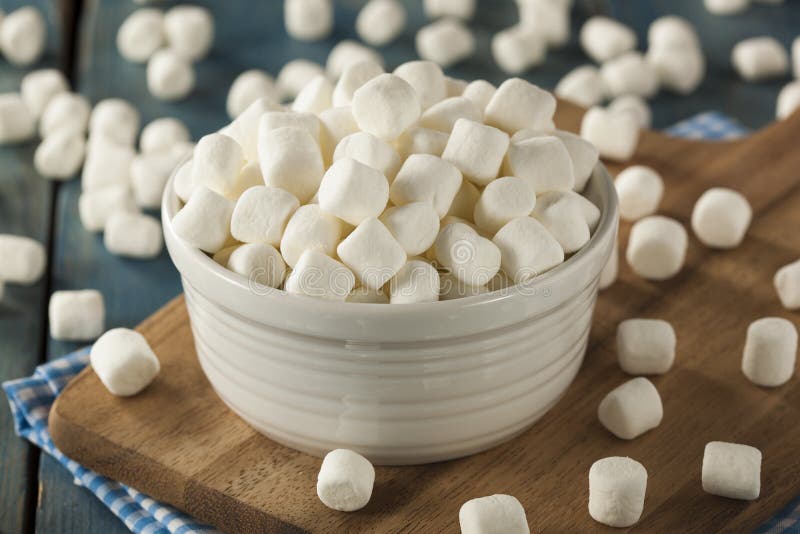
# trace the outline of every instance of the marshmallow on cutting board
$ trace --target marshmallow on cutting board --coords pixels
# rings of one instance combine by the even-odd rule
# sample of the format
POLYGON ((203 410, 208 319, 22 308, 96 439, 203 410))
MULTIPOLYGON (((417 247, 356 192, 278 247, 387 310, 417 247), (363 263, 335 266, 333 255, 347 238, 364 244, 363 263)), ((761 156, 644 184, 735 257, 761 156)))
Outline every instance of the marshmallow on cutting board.
POLYGON ((498 494, 474 499, 463 504, 459 511, 459 524, 462 534, 529 534, 530 530, 524 508, 517 498, 509 495, 498 494))
POLYGON ((786 319, 777 317, 767 317, 755 321, 749 325, 742 360, 742 371, 751 382, 760 386, 775 387, 782 385, 791 379, 795 371, 798 343, 798 333, 794 324, 786 319))
POLYGON ((97 340, 90 351, 90 363, 93 370, 109 392, 117 396, 131 396, 137 394, 150 384, 160 371, 160 362, 143 336, 135 331, 123 328, 117 328, 108 331, 97 340))
POLYGON ((744 238, 752 218, 752 209, 746 198, 738 192, 727 188, 717 187, 706 190, 697 201, 692 211, 691 224, 693 231, 700 241, 709 247, 727 249, 737 247, 744 238))
POLYGON ((677 221, 663 216, 653 215, 641 219, 634 224, 631 230, 626 251, 626 260, 637 275, 653 280, 664 280, 675 276, 683 266, 688 246, 688 235, 684 227, 677 221))
POLYGON ((617 330, 617 350, 620 367, 627 373, 632 375, 655 374, 664 374, 672 367, 675 358, 676 336, 674 329, 668 321, 653 319, 628 319, 619 324, 617 330))
POLYGON ((589 512, 592 518, 600 523, 614 527, 628 527, 634 525, 640 518, 643 510, 648 476, 646 470, 642 464, 628 457, 609 457, 593 462, 589 472, 589 512))
POLYGON ((335 510, 351 512, 360 509, 367 505, 371 497, 375 478, 375 470, 371 463, 364 457, 350 450, 344 449, 337 449, 327 453, 322 463, 317 479, 317 495, 326 506, 335 510))
POLYGON ((779 269, 774 276, 773 283, 781 303, 786 309, 793 310, 800 309, 800 259, 779 269))
POLYGON ((624 383, 607 394, 600 403, 598 409, 598 418, 604 427, 619 438, 628 440, 633 439, 659 425, 663 417, 663 408, 660 396, 654 385, 646 378, 638 377, 624 383))
POLYGON ((702 488, 708 493, 734 499, 747 500, 754 500, 759 497, 761 486, 761 472, 762 452, 756 448, 747 445, 714 441, 707 444, 704 451, 702 466, 702 488))

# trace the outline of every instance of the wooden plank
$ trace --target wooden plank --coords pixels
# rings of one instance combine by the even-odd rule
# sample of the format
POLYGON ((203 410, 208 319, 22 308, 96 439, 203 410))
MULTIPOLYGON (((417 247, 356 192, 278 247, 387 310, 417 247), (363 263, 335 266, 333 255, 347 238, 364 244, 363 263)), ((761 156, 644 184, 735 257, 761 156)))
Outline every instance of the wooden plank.
MULTIPOLYGON (((90 369, 70 384, 51 412, 50 429, 60 447, 102 473, 127 482, 231 533, 291 527, 314 532, 399 531, 451 531, 456 528, 459 505, 469 498, 497 492, 515 494, 527 508, 533 531, 574 532, 596 528, 586 511, 588 468, 596 458, 622 454, 640 460, 650 472, 645 513, 637 528, 650 532, 751 531, 800 493, 800 464, 793 446, 800 441, 800 380, 773 389, 753 387, 739 371, 747 323, 764 315, 781 315, 797 322, 799 317, 780 308, 770 281, 777 267, 800 250, 800 233, 785 231, 780 240, 770 237, 780 228, 797 224, 800 207, 800 153, 789 149, 800 134, 800 113, 790 119, 739 143, 719 144, 674 140, 647 131, 635 160, 653 165, 665 176, 668 192, 661 210, 688 224, 692 203, 707 187, 724 184, 746 193, 756 214, 748 238, 734 251, 711 251, 692 239, 686 266, 676 278, 659 283, 638 279, 623 262, 620 281, 600 297, 587 362, 562 401, 535 426, 511 442, 469 458, 427 466, 378 468, 374 498, 362 513, 340 515, 325 508, 312 492, 319 460, 280 446, 261 436, 227 410, 206 381, 192 351, 191 333, 182 299, 173 302, 140 326, 162 360, 163 374, 149 389, 132 399, 111 398, 90 369), (617 366, 613 339, 617 321, 634 315, 669 319, 678 333, 678 356, 674 370, 653 379, 664 400, 665 417, 660 427, 630 442, 617 439, 600 426, 595 416, 598 403, 609 390, 628 378, 617 366), (759 447, 764 452, 762 496, 755 502, 732 501, 703 493, 698 475, 705 443, 712 440, 743 442, 759 447)), ((581 111, 561 104, 557 121, 562 125, 577 125, 581 111)))
MULTIPOLYGON (((0 147, 0 232, 28 236, 41 242, 49 249, 53 195, 53 184, 38 176, 32 165, 33 153, 37 144, 35 140, 20 145, 0 147)), ((28 287, 7 284, 0 311, 0 381, 18 378, 30 374, 35 366, 42 361, 46 334, 46 310, 48 278, 46 272, 42 280, 28 287)), ((32 526, 36 494, 36 468, 39 452, 12 432, 13 423, 8 405, 3 402, 0 407, 0 514, 0 532, 20 532, 32 526)), ((32 68, 58 67, 65 62, 60 47, 64 37, 61 27, 63 12, 61 3, 53 0, 9 0, 2 5, 6 13, 27 5, 34 5, 44 13, 48 29, 46 52, 42 60, 32 68)), ((0 92, 18 92, 22 77, 30 70, 13 66, 0 58, 0 92)))

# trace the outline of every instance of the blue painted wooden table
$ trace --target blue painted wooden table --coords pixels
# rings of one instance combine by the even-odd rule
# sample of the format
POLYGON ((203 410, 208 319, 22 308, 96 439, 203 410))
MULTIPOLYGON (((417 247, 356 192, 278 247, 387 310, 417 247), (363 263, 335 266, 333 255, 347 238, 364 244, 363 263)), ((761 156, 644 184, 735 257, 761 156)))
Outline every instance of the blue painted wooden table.
MULTIPOLYGON (((84 231, 77 216, 78 180, 55 185, 38 178, 31 163, 35 142, 20 146, 0 148, 0 233, 26 234, 43 242, 50 250, 50 262, 43 280, 30 288, 9 287, 0 307, 0 381, 29 374, 37 364, 77 348, 76 344, 53 341, 47 333, 46 303, 50 292, 60 289, 97 288, 103 292, 107 308, 107 327, 133 326, 181 291, 178 277, 165 252, 155 261, 144 262, 114 257, 105 251, 101 237, 84 231)), ((93 101, 112 96, 130 99, 142 111, 143 123, 162 116, 176 116, 187 123, 195 139, 225 124, 225 94, 237 73, 256 66, 274 74, 290 59, 302 57, 322 63, 336 40, 354 37, 352 28, 357 10, 366 0, 337 0, 335 35, 322 43, 306 44, 288 40, 282 25, 282 1, 251 2, 247 0, 201 1, 215 13, 217 32, 210 58, 198 64, 198 86, 190 100, 171 104, 157 102, 146 91, 144 66, 128 64, 119 57, 114 43, 118 26, 137 6, 129 0, 84 0, 76 33, 64 34, 68 9, 82 3, 68 0, 10 0, 1 5, 7 11, 30 2, 41 6, 50 24, 48 51, 41 65, 77 64, 72 76, 74 87, 93 101), (77 40, 76 57, 68 58, 70 39, 77 40)), ((709 15, 698 0, 635 0, 577 1, 573 16, 573 38, 565 49, 550 52, 546 63, 527 77, 550 89, 570 68, 588 62, 576 43, 577 28, 588 16, 598 13, 610 14, 635 28, 643 46, 648 24, 658 16, 673 13, 685 16, 697 24, 709 62, 708 76, 698 91, 688 99, 662 94, 652 101, 655 127, 660 128, 708 109, 721 110, 754 129, 772 121, 777 93, 785 81, 754 84, 740 82, 729 65, 731 46, 742 38, 765 34, 776 36, 788 46, 800 28, 800 4, 790 1, 783 7, 755 6, 744 15, 722 18, 709 15)), ((126 532, 125 528, 90 493, 76 486, 63 468, 13 435, 8 408, 0 405, 0 532, 126 532)), ((479 0, 479 11, 474 22, 479 52, 474 58, 449 70, 449 74, 467 79, 484 78, 497 83, 505 77, 493 64, 488 51, 491 34, 513 23, 517 14, 512 0, 479 0)), ((414 57, 413 31, 424 23, 420 0, 405 0, 409 10, 409 27, 398 41, 381 49, 389 68, 414 57)), ((0 60, 0 91, 16 91, 24 72, 0 60)))

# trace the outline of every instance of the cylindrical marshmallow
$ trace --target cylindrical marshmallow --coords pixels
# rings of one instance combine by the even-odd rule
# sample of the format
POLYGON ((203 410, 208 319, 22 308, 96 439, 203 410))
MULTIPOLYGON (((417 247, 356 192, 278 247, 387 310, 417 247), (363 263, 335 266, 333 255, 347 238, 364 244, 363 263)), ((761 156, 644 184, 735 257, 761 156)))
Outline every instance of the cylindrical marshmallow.
POLYGON ((640 128, 645 129, 651 127, 652 117, 652 113, 648 104, 643 98, 635 95, 622 95, 613 99, 608 106, 608 110, 615 113, 622 112, 626 112, 635 116, 640 128))
POLYGON ((740 42, 735 45, 732 52, 732 64, 742 78, 748 81, 761 81, 784 76, 789 68, 789 57, 783 45, 773 37, 754 37, 740 42))
POLYGON ((626 112, 616 112, 598 107, 594 107, 585 113, 581 123, 580 136, 597 147, 600 156, 617 161, 627 161, 632 157, 638 144, 639 136, 639 123, 636 117, 626 112))
POLYGON ((539 130, 544 129, 552 129, 552 121, 556 107, 555 97, 549 92, 521 78, 512 78, 503 82, 494 93, 485 110, 485 119, 487 124, 493 126, 511 134, 523 129, 539 130))
POLYGON ((326 72, 330 79, 334 81, 338 80, 346 68, 353 64, 368 61, 375 63, 382 66, 384 64, 383 59, 378 52, 362 44, 352 40, 344 40, 336 44, 331 50, 327 58, 325 68, 326 72))
POLYGON ((234 119, 256 100, 263 97, 279 100, 279 96, 272 76, 260 69, 250 69, 239 74, 234 81, 229 89, 226 101, 226 109, 230 118, 234 119))
POLYGON ((336 216, 349 224, 358 225, 367 218, 379 216, 383 211, 388 201, 389 185, 385 176, 379 171, 350 158, 345 158, 336 162, 326 171, 319 188, 318 195, 320 207, 327 212, 336 216))
POLYGON ((298 199, 290 193, 281 189, 267 186, 255 186, 246 190, 238 199, 232 215, 231 224, 231 235, 237 240, 244 243, 267 243, 271 245, 278 245, 281 241, 284 229, 289 219, 300 205, 298 199))
POLYGON ((16 93, 5 93, 0 95, 0 145, 19 143, 31 139, 35 134, 35 119, 23 101, 20 95, 16 93))
POLYGON ((152 121, 145 126, 142 130, 139 141, 139 145, 141 152, 146 153, 156 152, 168 149, 178 144, 190 141, 190 135, 188 129, 184 123, 178 119, 169 117, 164 117, 152 121))
POLYGON ((39 127, 39 134, 43 138, 56 130, 64 127, 72 129, 83 134, 87 128, 91 111, 91 107, 88 100, 85 96, 68 92, 61 92, 52 97, 45 108, 40 118, 39 127))
POLYGON ((144 337, 136 331, 122 328, 117 328, 108 331, 97 340, 90 351, 90 362, 92 369, 109 392, 117 396, 134 396, 148 386, 160 372, 160 362, 144 337))
POLYGON ((751 0, 704 0, 704 4, 707 10, 714 15, 730 15, 740 13, 746 10, 750 6, 751 0))
POLYGON ((593 16, 586 21, 580 30, 579 39, 582 47, 586 54, 598 63, 603 63, 635 48, 637 43, 636 35, 632 29, 621 23, 608 17, 598 16, 593 16))
POLYGON ((293 127, 283 127, 273 130, 258 130, 258 157, 265 185, 281 188, 295 195, 302 203, 306 203, 312 197, 319 187, 324 173, 324 166, 320 149, 316 140, 304 129, 293 127))
POLYGON ((433 61, 446 68, 455 64, 469 57, 474 53, 476 45, 474 35, 464 24, 454 19, 445 18, 423 27, 417 32, 415 40, 417 52, 422 59, 433 61))
POLYGON ((747 500, 755 500, 760 496, 762 452, 758 449, 747 445, 715 441, 707 444, 704 451, 702 466, 702 488, 708 493, 734 499, 747 500))
POLYGON ((284 65, 279 72, 276 81, 276 85, 279 95, 283 98, 294 99, 303 87, 311 80, 317 76, 325 73, 324 68, 319 64, 303 59, 298 59, 289 62, 284 65))
POLYGON ((614 183, 618 198, 620 217, 625 220, 634 221, 646 216, 654 214, 657 210, 663 196, 664 186, 661 176, 651 168, 639 165, 635 165, 624 169, 616 178, 614 183))
POLYGON ((35 240, 27 237, 5 234, 0 234, 0 281, 25 285, 33 284, 40 279, 46 266, 47 260, 46 252, 42 244, 35 240))
POLYGON ((403 79, 411 85, 420 97, 423 111, 427 109, 438 102, 445 99, 447 95, 446 78, 440 66, 432 61, 410 61, 400 65, 394 70, 393 74, 403 79))
POLYGON ((53 97, 60 93, 68 92, 69 88, 67 80, 61 72, 55 69, 41 69, 30 72, 22 78, 20 86, 20 92, 22 99, 34 117, 39 118, 53 97))
POLYGON ((674 329, 668 321, 653 319, 629 319, 620 323, 617 329, 617 351, 620 367, 627 373, 632 375, 655 374, 664 374, 672 367, 675 358, 676 336, 674 329))
POLYGON ((193 154, 193 179, 195 186, 203 185, 221 195, 228 196, 236 189, 238 176, 244 164, 244 155, 241 147, 235 140, 223 134, 210 134, 203 137, 198 141, 193 154))
POLYGON ((375 470, 371 463, 364 457, 350 450, 344 449, 337 449, 327 453, 322 463, 317 479, 317 495, 326 506, 335 510, 344 511, 354 511, 362 508, 367 505, 371 497, 375 478, 375 470))
POLYGON ((355 91, 352 102, 352 113, 360 129, 372 134, 381 139, 388 141, 394 140, 412 125, 420 118, 422 108, 419 96, 410 84, 398 76, 391 74, 382 74, 372 79, 355 91))
POLYGON ((475 206, 474 215, 474 221, 479 228, 493 235, 507 223, 513 219, 530 215, 536 203, 535 191, 530 180, 514 176, 510 176, 496 179, 485 187, 475 206))
POLYGON ((664 280, 675 276, 683 266, 688 246, 688 236, 684 227, 676 220, 661 216, 655 215, 638 220, 632 227, 626 252, 626 260, 637 275, 653 280, 664 280))
POLYGON ((86 147, 85 139, 82 132, 76 131, 69 127, 64 127, 51 133, 45 137, 34 153, 34 165, 38 173, 43 177, 58 180, 64 180, 74 177, 80 169, 84 159, 86 147))
POLYGON ((353 272, 360 285, 374 289, 380 288, 394 276, 406 262, 407 256, 403 248, 383 223, 373 216, 362 221, 337 247, 337 255, 353 272))
POLYGON ((742 371, 749 380, 758 385, 768 387, 776 387, 784 384, 794 375, 798 343, 798 335, 797 330, 793 323, 785 319, 777 317, 766 317, 749 324, 742 362, 742 371))
POLYGON ((434 244, 435 255, 439 263, 448 270, 460 281, 471 286, 483 286, 497 274, 501 264, 501 252, 497 245, 491 241, 481 236, 467 224, 455 223, 442 228, 434 244))
POLYGON ((526 216, 513 219, 502 227, 494 236, 492 240, 501 252, 501 265, 504 273, 516 284, 522 284, 564 262, 564 250, 553 235, 536 219, 526 216))
POLYGON ((466 119, 460 119, 456 122, 441 158, 451 163, 460 170, 462 174, 476 185, 482 186, 487 184, 497 177, 504 157, 508 149, 510 141, 508 134, 496 128, 466 119))
POLYGON ((174 217, 172 223, 176 234, 190 245, 210 253, 215 253, 223 247, 228 239, 231 218, 234 207, 234 203, 204 186, 197 186, 186 204, 174 217))
POLYGON ((492 37, 491 50, 495 63, 507 74, 520 74, 538 65, 544 61, 546 53, 546 43, 543 35, 524 25, 517 25, 499 32, 492 37))
POLYGON ((800 81, 795 81, 788 84, 782 88, 778 96, 776 107, 776 117, 779 121, 789 117, 795 110, 800 109, 800 81))
POLYGON ((308 248, 301 255, 286 281, 285 286, 286 293, 307 296, 326 300, 345 301, 355 285, 355 276, 349 268, 327 255, 322 251, 316 248, 308 248))
POLYGON ((143 8, 132 12, 119 27, 116 40, 117 48, 121 56, 128 61, 136 63, 144 63, 158 50, 163 47, 165 39, 164 34, 164 16, 161 10, 153 8, 143 8))
POLYGON ((247 278, 249 287, 254 290, 260 291, 266 288, 277 288, 281 286, 286 274, 286 264, 278 251, 272 246, 266 243, 249 243, 237 247, 229 256, 226 267, 230 270, 247 278))
POLYGON ((104 244, 106 249, 113 254, 121 256, 139 259, 149 259, 157 257, 163 248, 163 241, 161 225, 159 221, 153 217, 143 214, 123 211, 114 214, 109 217, 105 225, 104 238, 104 244))
POLYGON ((341 239, 343 229, 341 221, 337 218, 324 212, 317 204, 308 204, 298 208, 291 217, 286 225, 280 244, 280 250, 286 262, 290 267, 294 268, 303 252, 309 249, 318 249, 329 256, 333 256, 341 239))
POLYGON ((312 113, 317 115, 323 111, 332 107, 332 101, 334 86, 326 76, 319 75, 308 82, 297 95, 291 106, 292 111, 312 113))
POLYGON ((438 234, 440 227, 439 216, 430 203, 424 202, 416 202, 399 206, 391 207, 383 212, 380 219, 403 248, 408 256, 414 256, 421 255, 432 246, 438 234))
POLYGON ((333 2, 329 0, 284 0, 284 22, 288 35, 294 39, 305 41, 316 41, 324 39, 329 36, 333 28, 334 18, 333 2))
POLYGON ((412 260, 406 263, 389 282, 390 304, 409 304, 431 302, 439 301, 440 283, 440 278, 436 269, 428 261, 412 260))
POLYGON ((647 53, 647 60, 654 68, 659 80, 660 86, 665 89, 683 95, 691 94, 699 86, 705 77, 706 69, 706 61, 701 49, 693 47, 672 47, 661 46, 650 48, 647 53))
POLYGON ((57 291, 52 294, 49 302, 48 313, 51 337, 56 340, 82 341, 95 339, 103 333, 105 322, 105 309, 103 297, 98 290, 57 291))
POLYGON ((475 12, 476 0, 423 0, 423 7, 425 16, 430 19, 435 19, 441 17, 451 17, 466 20, 471 20, 475 12))
POLYGON ((589 472, 589 512, 592 518, 600 523, 614 527, 628 527, 634 525, 640 518, 643 510, 648 477, 647 472, 643 465, 629 457, 609 457, 593 462, 589 472))
POLYGON ((800 309, 800 259, 794 262, 784 266, 777 271, 773 280, 774 285, 782 305, 789 310, 793 310, 800 309))
POLYGON ((496 494, 490 496, 472 499, 464 503, 459 510, 459 525, 462 534, 529 534, 530 530, 524 508, 517 498, 509 495, 496 494))
POLYGON ((384 73, 383 66, 371 61, 361 61, 363 62, 354 63, 345 68, 334 89, 332 99, 332 103, 334 107, 350 106, 355 92, 357 90, 370 80, 384 73))
POLYGON ((397 0, 370 0, 361 10, 356 18, 355 29, 360 38, 372 46, 382 46, 391 42, 400 35, 405 27, 407 15, 403 4, 397 0))
POLYGON ((79 216, 84 229, 90 232, 98 232, 104 230, 109 219, 116 214, 125 213, 134 213, 138 210, 129 186, 123 185, 113 185, 89 191, 82 192, 79 198, 79 216))
POLYGON ((177 5, 168 10, 164 17, 164 30, 167 43, 173 51, 190 61, 196 61, 205 57, 211 48, 214 38, 214 20, 209 10, 203 7, 192 5, 177 5))
POLYGON ((38 61, 44 52, 47 36, 47 29, 43 14, 34 6, 24 6, 10 13, 3 18, 0 30, 0 49, 4 57, 12 64, 18 66, 28 66, 38 61))
POLYGON ((421 127, 444 132, 449 134, 452 130, 456 121, 462 118, 476 122, 481 122, 483 117, 483 112, 469 99, 462 97, 450 97, 441 101, 427 109, 422 115, 418 124, 421 127))
POLYGON ((600 104, 604 100, 607 95, 608 90, 598 68, 592 65, 584 65, 575 68, 562 77, 555 88, 555 94, 560 97, 580 105, 588 108, 600 104))
POLYGON ((432 205, 440 218, 444 217, 448 212, 462 184, 462 177, 460 171, 452 164, 432 155, 426 154, 412 154, 406 159, 391 186, 390 191, 390 200, 397 205, 402 205, 414 202, 426 202, 432 205))
POLYGON ((195 84, 195 75, 194 68, 190 62, 179 54, 169 49, 164 49, 157 52, 149 59, 146 72, 148 89, 153 96, 161 100, 174 101, 185 98, 192 90, 195 84))
POLYGON ((658 90, 659 82, 657 71, 645 58, 640 52, 631 51, 614 58, 604 63, 601 68, 601 74, 609 94, 614 97, 622 95, 634 95, 649 98, 655 95, 658 90))
POLYGON ((119 143, 132 146, 139 131, 140 121, 139 112, 127 101, 115 98, 103 99, 95 105, 90 116, 89 131, 92 136, 106 137, 119 143))
POLYGON ((639 376, 624 383, 607 394, 600 403, 598 409, 598 418, 604 427, 619 438, 628 440, 633 439, 658 426, 663 418, 663 408, 660 396, 654 385, 647 379, 639 376))
POLYGON ((332 159, 334 163, 346 158, 351 158, 381 172, 389 181, 393 181, 399 169, 401 161, 400 157, 390 144, 368 133, 359 131, 342 139, 336 146, 332 159))
POLYGON ((736 191, 726 188, 718 187, 706 190, 697 201, 692 212, 691 225, 695 234, 701 242, 710 247, 727 249, 737 247, 744 238, 752 218, 752 209, 746 198, 736 191))

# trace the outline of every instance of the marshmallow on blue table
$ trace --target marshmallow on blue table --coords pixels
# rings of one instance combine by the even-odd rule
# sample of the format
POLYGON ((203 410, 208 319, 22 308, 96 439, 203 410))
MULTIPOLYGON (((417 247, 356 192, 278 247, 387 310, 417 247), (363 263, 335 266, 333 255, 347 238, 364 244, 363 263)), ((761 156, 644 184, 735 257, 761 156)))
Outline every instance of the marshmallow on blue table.
POLYGON ((206 57, 213 43, 214 37, 214 20, 209 10, 203 7, 192 5, 177 5, 166 11, 164 19, 164 29, 167 43, 170 49, 190 61, 196 61, 206 57))
POLYGON ((23 101, 20 95, 16 93, 5 93, 0 95, 0 145, 17 143, 31 139, 35 134, 35 119, 23 101))
POLYGON ((99 338, 92 347, 90 354, 90 363, 93 370, 106 388, 113 394, 119 396, 131 396, 137 394, 150 384, 160 371, 160 364, 158 359, 143 336, 135 331, 122 328, 117 328, 108 331, 99 338))
POLYGON ((434 62, 430 61, 417 60, 404 63, 398 66, 392 73, 403 79, 413 87, 419 96, 423 110, 427 109, 433 105, 447 97, 446 78, 440 66, 434 62))
POLYGON ((105 308, 102 294, 96 290, 76 290, 74 291, 56 291, 51 295, 48 308, 48 315, 51 338, 58 340, 66 340, 79 341, 95 339, 103 333, 105 321, 105 308))
POLYGON ((647 483, 647 472, 643 465, 629 457, 609 457, 593 462, 589 472, 589 513, 594 520, 606 525, 614 527, 628 527, 634 525, 640 518, 643 510, 647 483))
POLYGON ((683 95, 692 93, 702 82, 706 71, 706 61, 701 49, 694 47, 673 47, 659 46, 650 48, 647 53, 647 60, 654 68, 662 88, 683 95))
POLYGON ((345 301, 355 285, 355 277, 352 271, 347 267, 316 248, 309 248, 303 252, 287 279, 285 285, 285 289, 289 294, 303 295, 326 300, 345 301))
POLYGON ((20 86, 20 94, 27 107, 34 117, 38 119, 42 114, 53 97, 60 93, 68 92, 69 88, 68 82, 62 73, 55 69, 42 69, 31 71, 22 78, 20 86))
POLYGON ((335 86, 332 97, 332 103, 334 107, 339 107, 351 105, 354 93, 362 86, 369 81, 385 72, 381 65, 372 61, 363 61, 354 63, 345 68, 335 86))
POLYGON ((117 48, 121 56, 128 61, 135 63, 144 63, 158 50, 162 48, 165 42, 164 29, 164 15, 160 9, 150 8, 143 8, 132 12, 123 22, 118 29, 116 39, 117 48))
POLYGON ((556 86, 554 92, 557 96, 588 108, 599 104, 606 98, 608 91, 605 82, 598 68, 592 65, 584 65, 574 68, 562 77, 556 86))
POLYGON ((27 237, 5 234, 0 234, 0 280, 9 283, 15 283, 25 285, 33 284, 41 278, 47 262, 46 252, 42 244, 35 240, 27 237))
POLYGON ((372 79, 355 91, 352 103, 352 109, 353 115, 360 129, 372 134, 381 139, 388 141, 394 140, 416 122, 421 114, 421 101, 419 96, 412 86, 399 76, 391 74, 382 74, 372 79))
POLYGON ((67 127, 84 134, 88 125, 91 108, 88 100, 85 96, 69 92, 60 92, 50 99, 40 118, 39 125, 39 133, 41 137, 45 137, 50 133, 63 127, 67 127))
POLYGON ((43 139, 34 154, 34 165, 38 173, 45 178, 64 180, 74 177, 80 169, 85 157, 86 143, 83 134, 68 127, 63 127, 51 133, 43 139))
POLYGON ((156 152, 170 148, 177 144, 190 141, 190 135, 188 129, 184 123, 178 119, 170 117, 162 117, 154 120, 148 123, 142 130, 139 141, 139 145, 141 152, 145 153, 156 152))
POLYGON ((38 61, 43 54, 47 38, 47 29, 44 17, 38 9, 32 6, 24 6, 6 15, 2 20, 2 28, 0 28, 0 50, 7 61, 16 66, 28 66, 38 61))
POLYGON ((529 534, 530 530, 524 508, 520 502, 514 496, 498 494, 474 499, 463 504, 459 511, 459 524, 462 534, 529 534))
POLYGON ((682 269, 685 259, 688 246, 688 235, 684 227, 678 221, 663 216, 653 215, 642 218, 636 222, 631 229, 626 252, 626 258, 633 271, 640 276, 653 280, 664 280, 674 276, 682 269))
POLYGON ((329 36, 332 31, 334 22, 334 8, 332 0, 284 0, 284 22, 287 33, 294 39, 304 41, 319 41, 329 36))
POLYGON ((305 203, 312 197, 319 187, 324 173, 324 167, 321 152, 318 144, 307 130, 294 127, 284 127, 273 130, 260 131, 258 137, 258 152, 261 169, 265 184, 284 189, 295 195, 301 203, 305 203))
POLYGON ((121 144, 133 145, 139 131, 140 121, 140 114, 129 102, 116 98, 108 98, 97 103, 92 110, 89 121, 89 131, 92 136, 105 136, 121 144))
POLYGON ((800 308, 800 260, 797 260, 779 269, 776 273, 773 280, 774 285, 782 305, 786 308, 792 310, 800 308))
POLYGON ((423 4, 424 12, 427 18, 434 19, 441 17, 452 17, 464 20, 471 20, 474 14, 476 5, 476 0, 424 0, 423 4))
POLYGON ((440 277, 438 272, 429 262, 420 260, 410 260, 403 266, 389 282, 390 304, 407 304, 429 302, 435 302, 439 300, 440 286, 440 277))
POLYGON ((185 58, 179 54, 169 49, 162 49, 152 55, 148 61, 146 74, 148 90, 155 98, 166 101, 176 101, 184 98, 194 89, 196 77, 193 65, 185 58))
POLYGON ((140 259, 149 259, 157 257, 163 248, 163 241, 161 223, 156 219, 148 215, 132 212, 121 211, 110 216, 106 223, 104 234, 104 245, 109 252, 121 256, 140 259))
POLYGON ((104 230, 109 219, 116 214, 123 213, 136 213, 137 207, 133 195, 128 185, 111 185, 109 186, 82 192, 79 198, 79 216, 84 229, 90 232, 98 232, 104 230))
POLYGON ((373 46, 382 46, 394 40, 402 33, 405 26, 407 17, 405 8, 399 0, 370 0, 359 12, 355 24, 356 33, 367 43, 373 46))
POLYGON ((651 127, 652 116, 649 105, 642 97, 630 94, 618 96, 611 101, 608 106, 608 110, 615 113, 622 112, 626 112, 635 116, 640 128, 644 129, 651 127))
POLYGON ((755 37, 741 41, 734 46, 731 57, 733 65, 741 77, 747 81, 760 81, 783 77, 789 69, 789 57, 782 43, 772 37, 755 37))
POLYGON ((751 0, 704 0, 704 5, 709 12, 715 15, 730 15, 740 13, 746 10, 750 6, 751 0))
POLYGON ((422 59, 433 61, 446 68, 462 61, 473 55, 476 47, 475 38, 470 29, 458 20, 449 18, 444 18, 421 28, 417 33, 415 40, 417 52, 422 59))
POLYGON ((375 470, 368 460, 355 452, 345 449, 337 449, 328 453, 323 460, 317 479, 317 495, 326 506, 335 510, 350 512, 360 509, 367 505, 371 497, 375 478, 375 470))
POLYGON ((648 44, 650 48, 700 48, 700 41, 697 32, 692 24, 687 20, 681 17, 673 15, 669 15, 660 17, 651 23, 648 29, 648 44))
POLYGON ((580 31, 579 40, 584 51, 594 60, 599 63, 603 63, 620 55, 636 48, 637 40, 635 32, 627 26, 611 18, 600 16, 593 16, 586 21, 580 31))
POLYGON ((709 443, 705 446, 702 465, 702 488, 708 493, 728 498, 744 500, 754 500, 759 497, 761 486, 761 470, 762 454, 759 449, 747 445, 715 441, 709 443))
POLYGON ((561 246, 554 236, 536 219, 529 217, 520 217, 512 220, 503 226, 494 236, 492 240, 501 252, 501 260, 503 272, 516 284, 521 284, 551 269, 564 261, 564 252, 561 246))
POLYGON ((755 321, 749 325, 742 360, 742 371, 749 380, 758 385, 768 387, 776 387, 784 384, 794 376, 798 346, 798 332, 793 323, 786 319, 777 317, 767 317, 755 321))
POLYGON ((627 381, 610 392, 603 398, 598 408, 598 417, 602 425, 616 436, 622 439, 631 440, 659 425, 663 417, 663 408, 660 396, 654 385, 647 378, 639 377, 627 381))
POLYGON ((238 75, 230 87, 226 101, 226 109, 228 114, 231 119, 235 119, 249 106, 259 98, 267 97, 277 101, 279 98, 278 91, 275 84, 275 80, 265 71, 258 69, 249 69, 238 75))
POLYGON ((135 157, 135 153, 132 147, 103 140, 99 140, 94 146, 87 146, 87 151, 81 177, 82 191, 89 191, 112 185, 120 185, 131 186, 131 163, 135 157))
POLYGON ((568 41, 570 36, 570 22, 571 1, 557 0, 518 0, 517 5, 520 13, 520 23, 543 36, 548 47, 563 47, 568 41))
POLYGON ((659 82, 657 71, 645 58, 640 52, 630 51, 605 62, 601 68, 601 73, 605 86, 612 97, 631 94, 647 98, 653 97, 658 90, 659 82))
POLYGON ((398 206, 416 202, 426 202, 432 205, 440 219, 447 214, 462 183, 462 177, 460 172, 454 165, 435 156, 426 154, 412 154, 405 161, 390 188, 390 197, 392 202, 398 206))

